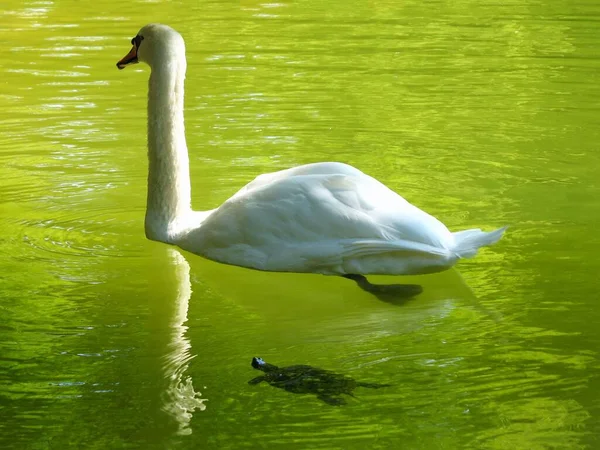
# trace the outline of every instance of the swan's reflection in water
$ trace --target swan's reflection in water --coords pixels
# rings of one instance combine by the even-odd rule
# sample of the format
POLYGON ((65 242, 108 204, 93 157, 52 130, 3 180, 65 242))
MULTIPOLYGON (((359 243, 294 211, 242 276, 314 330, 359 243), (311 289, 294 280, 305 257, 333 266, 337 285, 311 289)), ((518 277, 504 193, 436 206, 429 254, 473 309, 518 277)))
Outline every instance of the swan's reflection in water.
POLYGON ((177 290, 174 300, 174 312, 170 322, 170 339, 164 359, 163 370, 165 376, 168 381, 168 385, 163 395, 163 402, 162 409, 174 419, 178 426, 177 435, 187 435, 192 433, 189 424, 196 409, 202 411, 206 409, 205 403, 208 399, 201 398, 201 393, 194 390, 192 378, 185 375, 190 362, 196 355, 192 354, 190 341, 185 337, 188 327, 184 325, 187 320, 188 306, 191 295, 190 266, 184 257, 175 248, 168 248, 169 264, 173 267, 176 281, 175 285, 177 290))

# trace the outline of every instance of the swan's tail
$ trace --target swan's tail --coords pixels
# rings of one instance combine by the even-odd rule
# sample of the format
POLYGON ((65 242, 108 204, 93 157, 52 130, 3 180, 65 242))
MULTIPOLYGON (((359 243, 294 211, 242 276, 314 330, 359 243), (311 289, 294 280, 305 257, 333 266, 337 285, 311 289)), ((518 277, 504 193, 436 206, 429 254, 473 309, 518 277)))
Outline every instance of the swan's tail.
POLYGON ((502 237, 507 226, 489 232, 485 232, 478 229, 472 229, 453 233, 455 240, 455 247, 451 250, 460 258, 469 258, 475 256, 480 247, 491 245, 497 242, 502 237))

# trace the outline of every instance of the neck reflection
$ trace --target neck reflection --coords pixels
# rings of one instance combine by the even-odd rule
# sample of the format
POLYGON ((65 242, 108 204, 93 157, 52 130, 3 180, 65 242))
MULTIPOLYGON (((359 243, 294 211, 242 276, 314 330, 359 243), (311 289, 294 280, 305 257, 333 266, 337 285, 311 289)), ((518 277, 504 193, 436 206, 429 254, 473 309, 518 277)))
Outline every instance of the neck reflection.
POLYGON ((168 254, 170 265, 174 268, 176 292, 174 300, 174 313, 169 322, 170 330, 170 339, 163 363, 163 369, 164 375, 168 382, 167 388, 163 394, 163 402, 162 409, 174 419, 178 425, 177 435, 187 435, 192 433, 189 424, 196 409, 203 411, 207 408, 204 403, 207 399, 201 398, 201 393, 194 390, 191 376, 186 374, 190 362, 196 355, 191 353, 191 345, 186 333, 188 327, 184 325, 187 321, 188 306, 191 295, 190 268, 189 264, 180 252, 173 248, 168 248, 168 254))

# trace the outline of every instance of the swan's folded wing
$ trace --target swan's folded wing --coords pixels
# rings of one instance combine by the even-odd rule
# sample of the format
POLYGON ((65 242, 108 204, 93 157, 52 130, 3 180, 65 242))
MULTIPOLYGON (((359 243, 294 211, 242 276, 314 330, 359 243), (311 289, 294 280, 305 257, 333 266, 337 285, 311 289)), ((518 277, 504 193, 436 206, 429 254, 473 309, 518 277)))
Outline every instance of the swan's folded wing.
POLYGON ((364 214, 366 218, 376 224, 379 231, 385 240, 396 241, 415 242, 441 248, 448 248, 453 242, 453 237, 445 225, 435 218, 416 207, 378 181, 364 174, 363 177, 331 176, 324 180, 323 185, 340 204, 364 214))
MULTIPOLYGON (((178 243, 182 247, 226 263, 269 270, 312 271, 312 267, 340 264, 351 258, 368 258, 379 253, 416 253, 428 259, 447 248, 442 241, 448 235, 453 238, 446 227, 434 218, 415 207, 379 182, 359 172, 360 176, 341 174, 314 173, 265 179, 263 183, 251 182, 252 187, 239 192, 211 214, 200 227, 191 232, 178 243), (305 260, 306 270, 298 266, 300 260, 305 260)), ((316 168, 325 171, 325 167, 316 168)))
MULTIPOLYGON (((340 174, 311 174, 282 177, 279 172, 259 183, 254 180, 245 191, 239 191, 214 212, 201 227, 223 235, 223 244, 241 239, 250 241, 261 236, 266 240, 280 238, 292 243, 310 242, 323 240, 368 239, 401 240, 421 242, 425 244, 437 246, 438 242, 432 242, 431 234, 449 233, 446 227, 434 218, 411 204, 376 180, 357 171, 361 176, 340 174)), ((321 165, 314 165, 323 170, 321 165)))
POLYGON ((321 162, 319 163, 307 164, 275 172, 263 174, 259 175, 251 182, 238 191, 233 197, 246 195, 267 185, 293 179, 295 177, 315 175, 325 176, 330 175, 341 175, 358 177, 367 176, 359 170, 347 164, 336 162, 321 162))

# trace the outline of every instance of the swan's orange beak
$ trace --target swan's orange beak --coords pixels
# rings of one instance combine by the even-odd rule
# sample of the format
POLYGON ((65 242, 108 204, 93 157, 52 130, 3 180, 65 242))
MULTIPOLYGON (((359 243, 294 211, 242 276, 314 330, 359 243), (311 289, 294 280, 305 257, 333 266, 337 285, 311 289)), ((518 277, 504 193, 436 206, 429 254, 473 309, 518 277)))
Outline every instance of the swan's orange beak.
POLYGON ((138 63, 137 52, 137 47, 138 46, 134 45, 133 46, 129 53, 119 61, 116 64, 119 70, 123 69, 128 65, 138 63))

